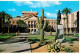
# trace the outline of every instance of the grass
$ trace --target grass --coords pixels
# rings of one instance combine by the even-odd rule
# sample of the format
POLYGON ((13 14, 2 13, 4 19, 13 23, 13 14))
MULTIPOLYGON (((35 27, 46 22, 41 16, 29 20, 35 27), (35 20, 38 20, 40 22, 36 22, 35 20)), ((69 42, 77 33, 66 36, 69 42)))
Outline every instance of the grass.
MULTIPOLYGON (((40 35, 29 35, 31 36, 27 36, 29 37, 29 41, 31 41, 35 42, 40 41, 40 35)), ((44 37, 45 40, 50 40, 50 41, 56 38, 54 37, 56 36, 46 35, 44 37)), ((69 42, 75 41, 79 41, 79 39, 75 39, 70 37, 65 37, 65 40, 69 42)))
POLYGON ((76 38, 66 37, 66 40, 69 41, 70 40, 75 41, 79 41, 79 38, 76 38))
MULTIPOLYGON (((35 42, 40 41, 40 35, 32 35, 30 36, 29 37, 29 41, 31 41, 35 42)), ((55 36, 44 36, 44 39, 47 40, 51 40, 55 38, 55 36)))
POLYGON ((65 51, 68 52, 73 52, 69 47, 65 47, 65 51))
POLYGON ((67 37, 65 38, 65 42, 68 41, 70 43, 75 43, 72 41, 79 41, 79 38, 75 38, 67 37))
POLYGON ((73 35, 75 34, 64 34, 70 36, 74 36, 79 37, 79 34, 73 35))
POLYGON ((65 47, 65 51, 68 52, 73 52, 69 47, 65 47))
POLYGON ((13 33, 9 33, 11 34, 4 33, 6 34, 0 34, 0 40, 4 40, 14 36, 17 34, 13 33))
POLYGON ((74 38, 66 37, 66 40, 69 41, 73 39, 74 38))

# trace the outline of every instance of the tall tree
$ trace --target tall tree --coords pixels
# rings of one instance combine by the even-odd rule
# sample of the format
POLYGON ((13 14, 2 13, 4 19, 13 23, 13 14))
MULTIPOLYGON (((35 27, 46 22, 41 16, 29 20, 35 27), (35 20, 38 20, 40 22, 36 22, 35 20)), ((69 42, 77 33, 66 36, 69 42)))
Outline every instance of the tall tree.
POLYGON ((67 24, 66 33, 68 34, 69 33, 68 30, 68 14, 72 13, 71 12, 71 9, 69 8, 65 8, 62 10, 62 14, 65 14, 67 19, 67 24))
POLYGON ((4 21, 7 20, 8 26, 8 34, 9 32, 9 19, 13 17, 9 14, 7 13, 4 12, 6 11, 2 11, 1 13, 0 11, 0 18, 2 18, 2 34, 4 30, 4 26, 3 28, 4 24, 4 21))
POLYGON ((10 14, 6 13, 5 14, 5 19, 7 20, 12 18, 12 16, 10 14))
POLYGON ((7 19, 8 25, 8 35, 10 33, 9 30, 9 26, 10 20, 12 17, 12 16, 6 13, 5 16, 6 21, 7 19))
POLYGON ((4 32, 4 28, 5 16, 5 12, 3 11, 1 12, 0 12, 1 24, 1 29, 2 27, 1 31, 2 35, 4 32))
POLYGON ((5 16, 4 17, 7 21, 9 18, 13 18, 12 17, 10 14, 6 13, 4 12, 6 11, 2 11, 1 13, 0 11, 0 19, 4 13, 5 16))
POLYGON ((22 20, 18 20, 17 25, 18 23, 19 28, 18 26, 18 33, 20 30, 21 27, 24 31, 26 30, 27 32, 27 24, 22 20))

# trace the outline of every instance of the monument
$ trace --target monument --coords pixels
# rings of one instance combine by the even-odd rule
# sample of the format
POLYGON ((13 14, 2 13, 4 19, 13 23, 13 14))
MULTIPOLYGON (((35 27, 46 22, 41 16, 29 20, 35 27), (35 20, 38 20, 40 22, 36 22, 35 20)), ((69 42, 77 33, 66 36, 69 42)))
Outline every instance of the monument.
POLYGON ((63 25, 60 24, 61 16, 60 10, 59 9, 57 16, 57 27, 56 32, 56 36, 55 40, 57 40, 61 42, 64 40, 64 30, 63 25))

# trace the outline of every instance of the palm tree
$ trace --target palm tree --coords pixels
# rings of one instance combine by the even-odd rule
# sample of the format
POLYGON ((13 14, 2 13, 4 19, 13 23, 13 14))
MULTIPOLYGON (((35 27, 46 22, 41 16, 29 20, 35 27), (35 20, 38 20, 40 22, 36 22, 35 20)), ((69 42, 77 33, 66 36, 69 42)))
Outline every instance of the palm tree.
POLYGON ((65 8, 62 10, 62 14, 65 14, 67 18, 67 24, 66 33, 68 34, 69 33, 68 30, 68 14, 72 13, 71 12, 71 9, 69 8, 65 8))
POLYGON ((3 10, 2 12, 0 12, 1 24, 1 26, 2 30, 1 31, 3 35, 4 33, 4 25, 5 13, 3 10))
POLYGON ((10 33, 9 30, 9 26, 10 20, 12 17, 12 16, 6 13, 5 16, 6 21, 7 19, 8 25, 8 35, 10 33))
MULTIPOLYGON (((65 19, 68 19, 65 17, 63 18, 64 22, 64 29, 65 27, 65 19)), ((65 32, 65 31, 64 30, 64 32, 65 32)))
MULTIPOLYGON (((4 33, 4 26, 3 28, 4 24, 4 20, 7 20, 8 24, 9 25, 9 19, 13 17, 7 13, 4 12, 6 11, 2 11, 1 13, 0 11, 0 18, 2 18, 2 33, 4 33)), ((8 34, 9 32, 9 26, 8 27, 8 34)))

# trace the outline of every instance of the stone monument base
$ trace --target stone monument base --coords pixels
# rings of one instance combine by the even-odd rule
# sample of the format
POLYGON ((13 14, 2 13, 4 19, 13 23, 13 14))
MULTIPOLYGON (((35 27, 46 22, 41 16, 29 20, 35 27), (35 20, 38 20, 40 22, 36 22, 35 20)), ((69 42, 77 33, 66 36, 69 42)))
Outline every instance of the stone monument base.
POLYGON ((63 25, 57 25, 57 40, 61 42, 64 40, 64 30, 63 25))

